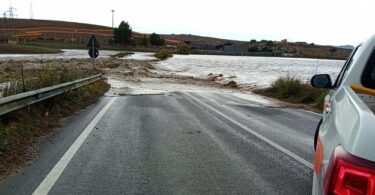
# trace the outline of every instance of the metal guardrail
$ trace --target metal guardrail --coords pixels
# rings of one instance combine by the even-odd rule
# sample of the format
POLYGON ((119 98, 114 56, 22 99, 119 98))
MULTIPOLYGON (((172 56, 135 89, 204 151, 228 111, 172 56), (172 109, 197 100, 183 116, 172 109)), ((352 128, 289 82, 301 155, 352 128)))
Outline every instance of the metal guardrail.
POLYGON ((77 80, 48 87, 35 90, 11 96, 0 98, 0 116, 36 103, 50 98, 69 91, 86 85, 92 83, 101 79, 101 74, 96 75, 77 80))

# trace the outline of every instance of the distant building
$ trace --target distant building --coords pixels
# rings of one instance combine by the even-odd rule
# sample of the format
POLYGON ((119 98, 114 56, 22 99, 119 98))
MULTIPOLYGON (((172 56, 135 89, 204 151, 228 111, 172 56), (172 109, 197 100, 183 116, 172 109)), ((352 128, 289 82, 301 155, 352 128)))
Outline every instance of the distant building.
POLYGON ((165 39, 164 38, 166 47, 171 48, 177 48, 178 44, 179 45, 185 44, 181 41, 179 40, 168 39, 165 39))

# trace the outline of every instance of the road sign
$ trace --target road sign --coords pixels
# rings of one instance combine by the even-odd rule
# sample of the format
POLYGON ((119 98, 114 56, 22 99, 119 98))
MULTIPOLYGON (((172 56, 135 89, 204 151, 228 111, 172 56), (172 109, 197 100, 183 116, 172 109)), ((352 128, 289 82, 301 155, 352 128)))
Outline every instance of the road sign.
POLYGON ((98 50, 100 47, 99 43, 96 39, 94 35, 92 35, 92 37, 90 39, 88 45, 87 43, 87 47, 91 48, 89 50, 89 55, 92 59, 93 70, 93 74, 95 74, 96 70, 95 69, 95 57, 96 59, 99 55, 99 50, 98 50))
POLYGON ((100 48, 100 47, 99 43, 94 35, 93 34, 89 41, 87 45, 87 47, 93 48, 92 47, 96 48, 100 48))
POLYGON ((96 48, 90 48, 89 51, 89 56, 92 58, 97 58, 99 55, 99 50, 96 48))

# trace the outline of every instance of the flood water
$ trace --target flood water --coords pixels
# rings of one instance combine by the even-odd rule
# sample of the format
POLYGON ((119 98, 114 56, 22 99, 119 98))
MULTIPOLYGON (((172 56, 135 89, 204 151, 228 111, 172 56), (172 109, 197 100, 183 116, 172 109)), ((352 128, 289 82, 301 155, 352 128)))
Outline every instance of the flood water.
MULTIPOLYGON (((225 56, 203 55, 174 55, 173 57, 163 61, 151 63, 157 68, 164 70, 174 74, 185 75, 199 77, 204 77, 211 73, 214 74, 222 74, 228 80, 235 80, 239 85, 243 84, 261 87, 269 86, 273 81, 280 77, 294 77, 302 80, 308 82, 312 76, 318 73, 329 73, 334 80, 345 62, 344 60, 332 60, 316 59, 294 58, 260 57, 238 56, 225 56)), ((63 50, 65 53, 57 54, 30 54, 26 55, 20 54, 0 54, 0 61, 12 60, 16 61, 21 60, 50 59, 70 59, 74 58, 79 59, 89 58, 87 50, 63 50)), ((124 57, 124 59, 147 60, 155 60, 153 53, 143 52, 134 52, 134 54, 129 56, 124 57)), ((106 58, 113 54, 120 53, 117 51, 111 51, 101 50, 99 58, 106 58)))
POLYGON ((148 60, 156 60, 158 59, 154 57, 154 54, 156 53, 148 52, 133 52, 134 54, 127 56, 126 56, 122 59, 126 59, 141 60, 143 61, 148 60))
POLYGON ((325 73, 330 74, 333 79, 335 79, 345 62, 344 60, 331 60, 315 59, 293 58, 261 57, 237 56, 224 56, 202 55, 174 55, 174 57, 164 61, 159 62, 154 65, 158 68, 179 74, 200 77, 204 77, 211 73, 214 74, 222 74, 227 78, 235 81, 239 84, 248 84, 261 87, 269 86, 276 78, 287 76, 297 78, 307 82, 310 80, 312 76, 318 73, 325 73))
MULTIPOLYGON (((71 59, 73 58, 78 59, 82 59, 89 58, 88 51, 88 50, 65 49, 63 49, 63 53, 53 54, 0 54, 0 59, 1 61, 10 60, 15 60, 13 61, 22 60, 31 60, 50 59, 71 59)), ((111 56, 112 55, 119 53, 118 51, 102 50, 100 50, 100 53, 98 58, 107 58, 111 56)))

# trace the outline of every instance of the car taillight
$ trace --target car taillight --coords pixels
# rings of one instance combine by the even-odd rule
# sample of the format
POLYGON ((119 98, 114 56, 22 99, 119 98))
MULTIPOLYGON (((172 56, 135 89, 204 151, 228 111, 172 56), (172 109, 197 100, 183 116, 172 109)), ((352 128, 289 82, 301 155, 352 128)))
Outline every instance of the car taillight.
POLYGON ((353 156, 345 151, 342 146, 338 146, 334 151, 331 157, 330 162, 327 169, 324 182, 325 194, 328 195, 375 195, 375 163, 353 156))

